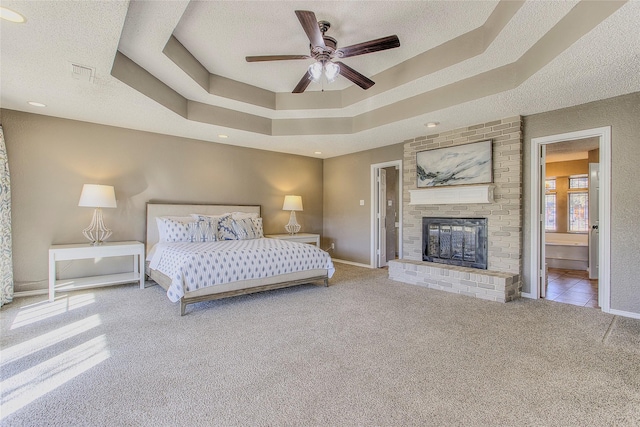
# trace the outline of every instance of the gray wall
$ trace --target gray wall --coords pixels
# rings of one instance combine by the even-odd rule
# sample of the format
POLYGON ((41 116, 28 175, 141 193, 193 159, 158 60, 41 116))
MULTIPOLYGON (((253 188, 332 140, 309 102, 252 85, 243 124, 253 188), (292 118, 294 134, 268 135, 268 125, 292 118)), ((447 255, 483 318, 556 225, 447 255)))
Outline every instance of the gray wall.
MULTIPOLYGON (((83 183, 114 184, 118 208, 103 210, 106 225, 114 231, 109 240, 145 240, 145 208, 148 201, 261 205, 265 233, 283 233, 290 213, 281 211, 285 193, 302 195, 304 208, 297 216, 304 232, 322 233, 323 223, 323 162, 319 159, 232 146, 7 110, 0 111, 6 141, 11 175, 14 273, 17 291, 33 282, 33 288, 46 288, 48 249, 51 244, 86 242, 81 232, 90 223, 93 209, 77 207, 83 183)), ((58 267, 69 277, 88 268, 79 261, 58 267)), ((127 260, 106 260, 94 269, 99 273, 112 269, 111 262, 121 265, 127 260)))
POLYGON ((323 248, 335 242, 336 249, 332 256, 338 259, 369 265, 370 261, 371 233, 371 165, 390 161, 403 160, 403 143, 393 145, 324 160, 324 219, 323 248), (359 205, 360 199, 365 201, 364 207, 359 205))
POLYGON ((640 186, 637 179, 640 162, 640 92, 554 111, 524 117, 524 220, 524 254, 525 292, 530 289, 529 261, 530 253, 530 226, 528 213, 531 208, 530 181, 529 177, 531 168, 530 150, 532 138, 601 127, 612 126, 611 228, 611 308, 634 313, 640 313, 640 247, 640 186))

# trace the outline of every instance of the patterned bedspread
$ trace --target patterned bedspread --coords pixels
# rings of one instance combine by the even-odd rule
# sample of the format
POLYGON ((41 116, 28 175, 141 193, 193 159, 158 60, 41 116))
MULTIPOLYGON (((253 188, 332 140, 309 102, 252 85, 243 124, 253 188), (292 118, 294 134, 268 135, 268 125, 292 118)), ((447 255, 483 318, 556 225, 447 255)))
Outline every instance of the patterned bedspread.
POLYGON ((315 269, 327 269, 330 278, 336 270, 328 253, 313 245, 276 239, 260 238, 261 239, 223 241, 196 243, 163 243, 157 245, 149 267, 159 271, 173 280, 166 294, 172 302, 177 302, 185 293, 205 287, 242 280, 265 278, 278 275, 315 269))

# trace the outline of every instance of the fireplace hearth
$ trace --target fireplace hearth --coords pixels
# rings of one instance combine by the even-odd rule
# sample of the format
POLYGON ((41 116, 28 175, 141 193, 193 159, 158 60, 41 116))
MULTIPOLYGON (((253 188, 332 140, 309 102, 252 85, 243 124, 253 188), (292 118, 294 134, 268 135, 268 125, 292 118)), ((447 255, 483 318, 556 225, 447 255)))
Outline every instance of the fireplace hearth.
POLYGON ((423 217, 423 261, 481 269, 487 269, 487 218, 457 218, 423 217))

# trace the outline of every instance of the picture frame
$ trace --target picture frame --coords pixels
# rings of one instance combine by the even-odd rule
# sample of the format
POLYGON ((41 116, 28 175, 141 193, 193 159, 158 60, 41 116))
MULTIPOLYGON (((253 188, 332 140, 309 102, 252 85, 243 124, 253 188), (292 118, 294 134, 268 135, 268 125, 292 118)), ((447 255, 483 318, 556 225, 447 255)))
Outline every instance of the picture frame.
POLYGON ((492 140, 485 140, 477 142, 449 147, 421 151, 416 154, 417 188, 443 186, 449 186, 488 183, 493 182, 492 163, 492 140))

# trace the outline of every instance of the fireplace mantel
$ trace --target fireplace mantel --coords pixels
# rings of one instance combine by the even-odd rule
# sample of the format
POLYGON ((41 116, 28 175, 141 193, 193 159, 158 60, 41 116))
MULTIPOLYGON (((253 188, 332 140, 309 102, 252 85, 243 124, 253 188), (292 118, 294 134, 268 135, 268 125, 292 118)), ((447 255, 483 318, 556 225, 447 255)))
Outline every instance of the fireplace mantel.
POLYGON ((410 190, 410 200, 409 205, 432 205, 455 204, 467 204, 494 203, 494 198, 493 191, 495 186, 492 184, 485 184, 487 185, 456 186, 410 190))

